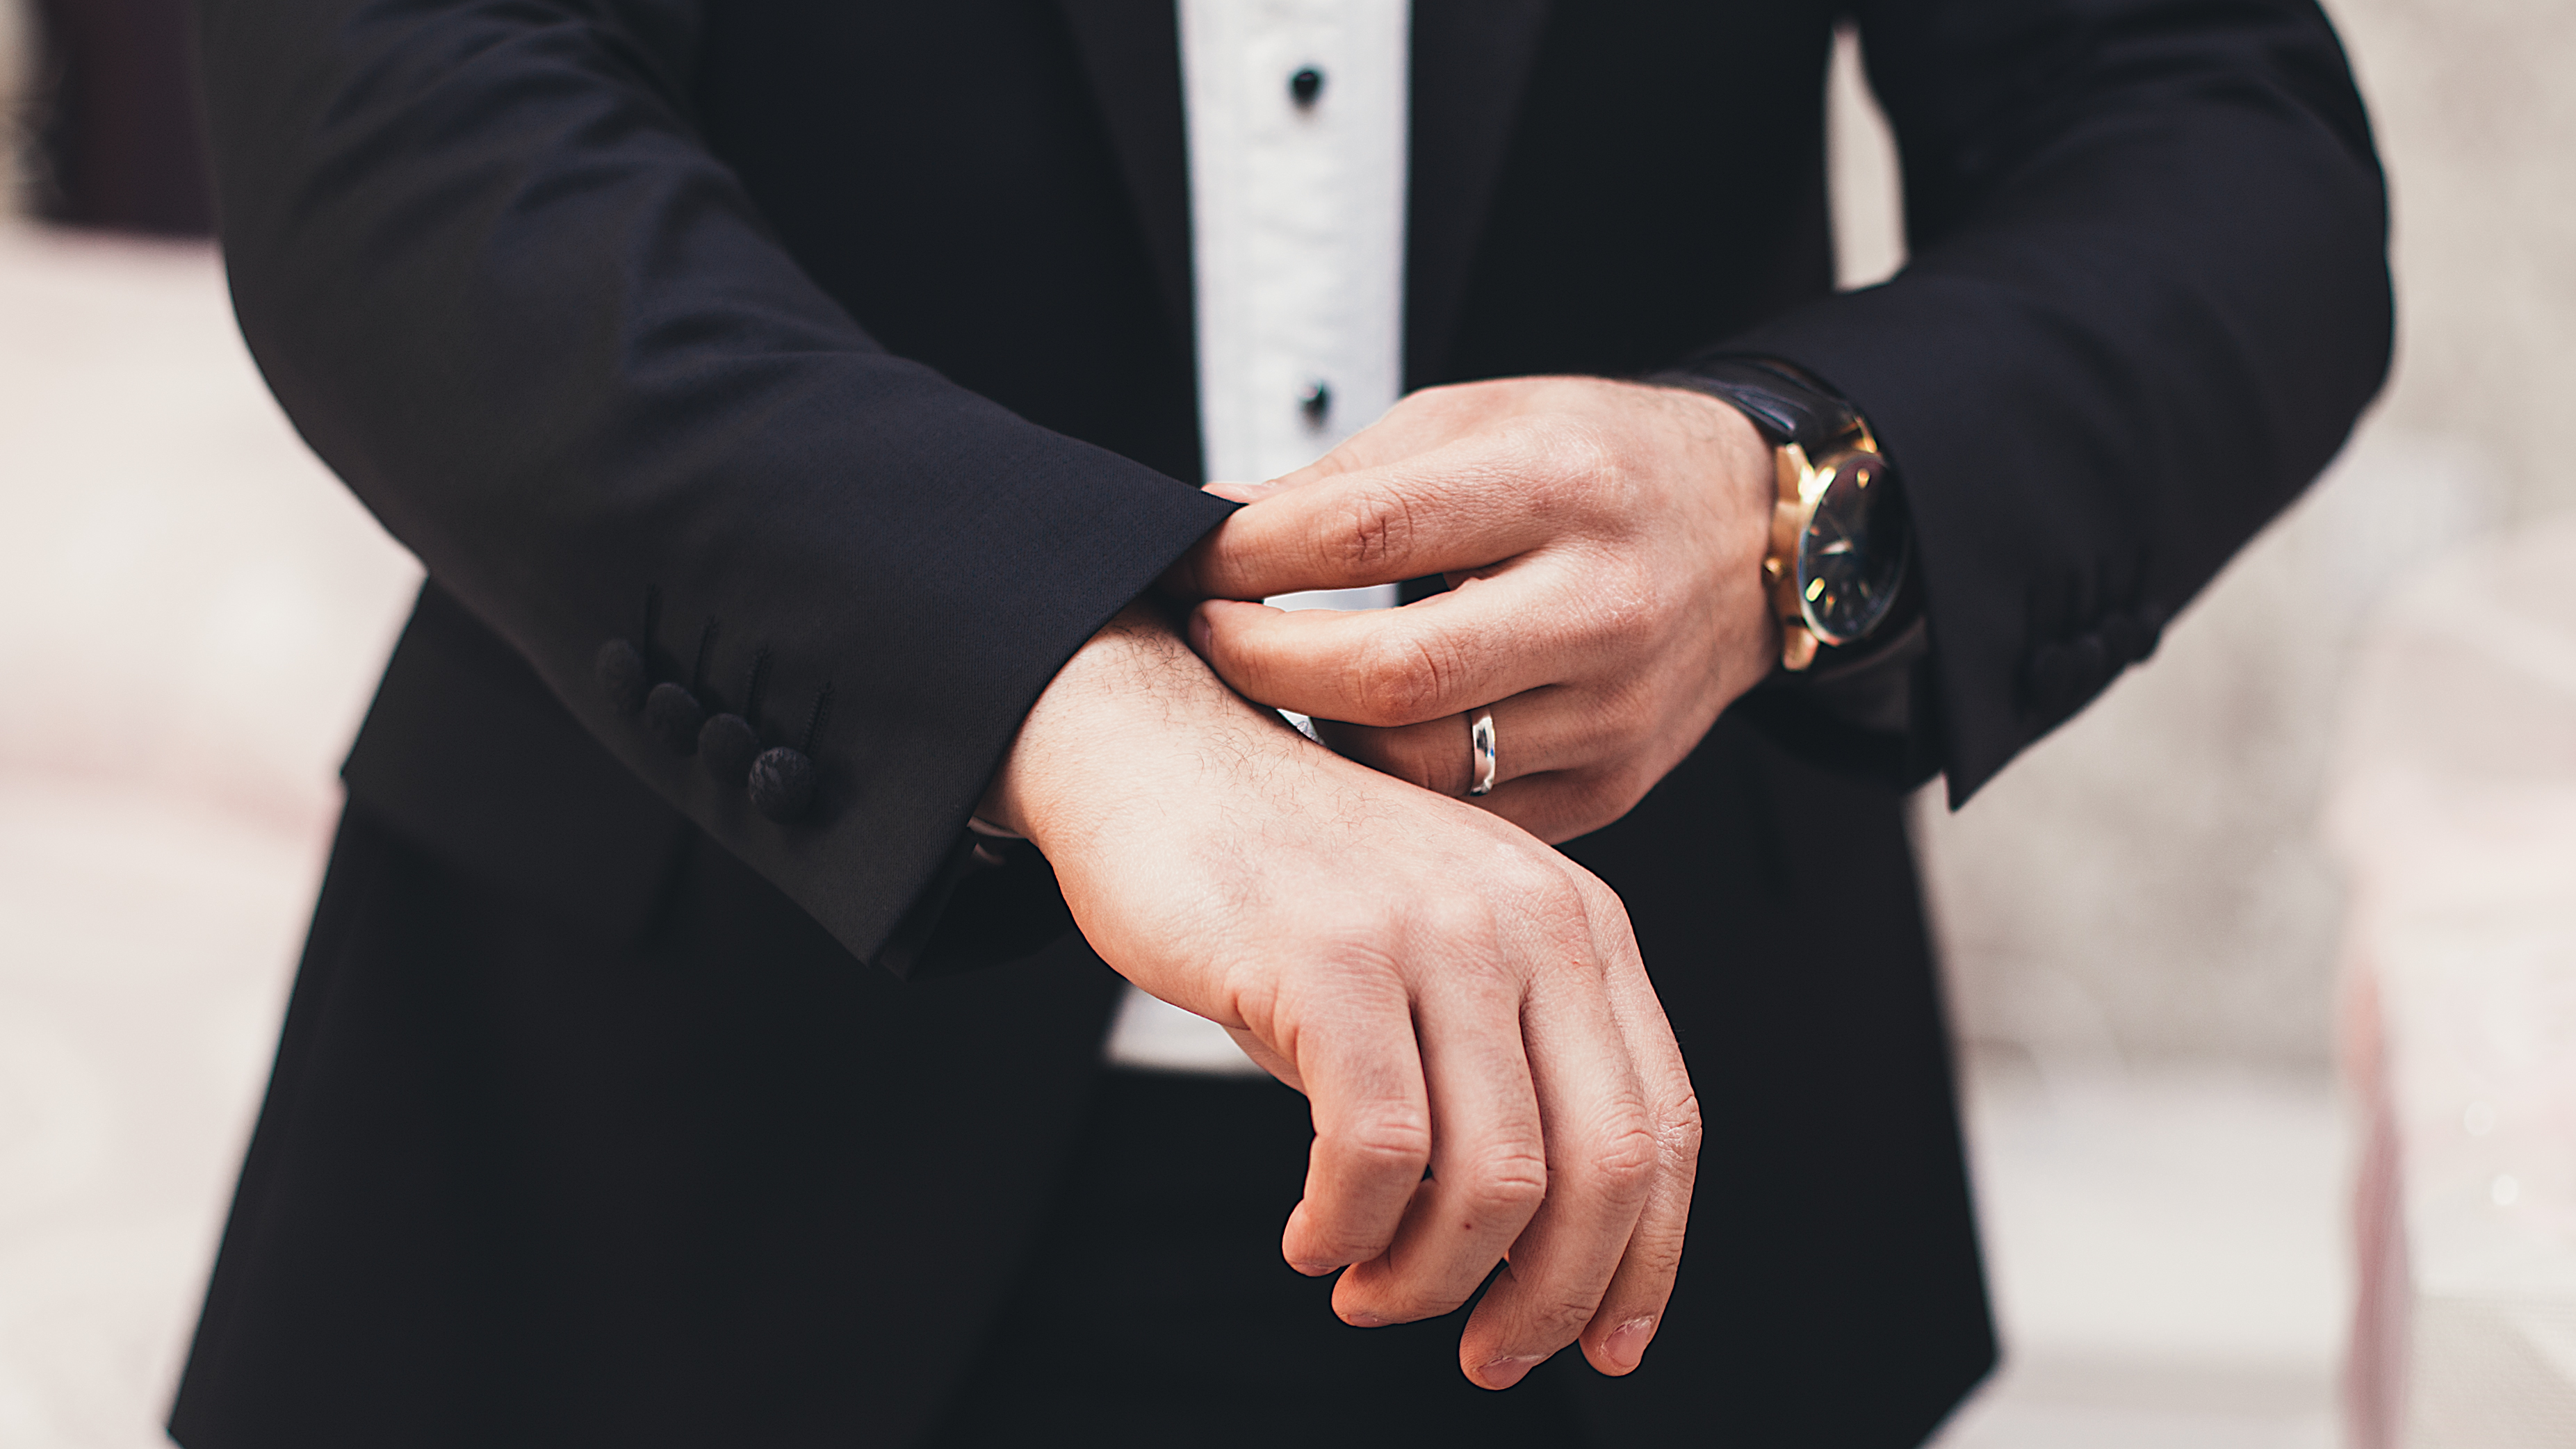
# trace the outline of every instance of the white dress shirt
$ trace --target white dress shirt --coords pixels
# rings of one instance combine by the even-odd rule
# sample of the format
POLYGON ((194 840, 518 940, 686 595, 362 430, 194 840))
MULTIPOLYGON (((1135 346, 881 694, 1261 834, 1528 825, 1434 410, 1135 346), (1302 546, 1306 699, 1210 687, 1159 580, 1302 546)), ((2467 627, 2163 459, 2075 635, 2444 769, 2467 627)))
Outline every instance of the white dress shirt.
MULTIPOLYGON (((1408 0, 1177 0, 1189 160, 1201 424, 1208 478, 1258 482, 1301 468, 1378 417, 1400 396, 1410 17, 1408 0)), ((1260 1072, 1216 1025, 1130 987, 1105 1047, 1109 1061, 1138 1069, 1256 1075, 1260 1072)), ((1293 595, 1270 601, 1288 607, 1373 608, 1395 602, 1391 586, 1293 595)))

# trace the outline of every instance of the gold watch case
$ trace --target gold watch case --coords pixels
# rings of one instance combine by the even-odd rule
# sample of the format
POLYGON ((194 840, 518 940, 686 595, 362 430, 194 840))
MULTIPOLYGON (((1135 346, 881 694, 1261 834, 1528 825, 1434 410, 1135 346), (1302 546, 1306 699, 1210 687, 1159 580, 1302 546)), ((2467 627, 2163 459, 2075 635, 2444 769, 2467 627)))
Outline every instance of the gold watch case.
POLYGON ((1885 618, 1901 587, 1908 554, 1902 508, 1881 505, 1895 492, 1890 470, 1865 424, 1857 423, 1814 460, 1794 441, 1774 448, 1777 486, 1769 552, 1762 566, 1776 615, 1782 624, 1782 666, 1799 672, 1811 666, 1820 646, 1840 646, 1864 638, 1885 618))

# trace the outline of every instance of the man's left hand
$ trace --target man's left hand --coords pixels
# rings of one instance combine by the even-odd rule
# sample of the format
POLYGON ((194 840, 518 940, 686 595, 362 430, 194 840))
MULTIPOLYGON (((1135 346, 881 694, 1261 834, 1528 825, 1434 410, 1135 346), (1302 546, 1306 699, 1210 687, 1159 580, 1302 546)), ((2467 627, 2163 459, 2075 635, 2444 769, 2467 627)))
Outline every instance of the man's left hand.
POLYGON ((1444 795, 1465 796, 1471 784, 1471 712, 1493 710, 1497 785, 1477 802, 1552 843, 1614 822, 1697 745, 1724 706, 1768 673, 1779 646, 1761 580, 1776 484, 1769 450, 1742 415, 1722 401, 1687 390, 1580 377, 1537 377, 1460 385, 1417 392, 1314 465, 1265 484, 1212 483, 1210 490, 1247 503, 1166 576, 1170 587, 1201 598, 1188 637, 1224 681, 1255 702, 1312 716, 1326 742, 1345 755, 1444 795), (1387 612, 1282 611, 1250 601, 1287 592, 1391 583, 1442 573, 1450 591, 1387 612))

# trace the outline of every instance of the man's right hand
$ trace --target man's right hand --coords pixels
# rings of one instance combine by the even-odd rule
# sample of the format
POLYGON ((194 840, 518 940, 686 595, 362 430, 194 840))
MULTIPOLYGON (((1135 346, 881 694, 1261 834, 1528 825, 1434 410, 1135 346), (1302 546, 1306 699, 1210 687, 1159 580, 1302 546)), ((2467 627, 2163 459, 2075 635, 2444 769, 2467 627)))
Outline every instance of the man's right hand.
POLYGON ((1596 1369, 1622 1375, 1635 1367, 1664 1311, 1681 1251, 1699 1143, 1699 1116, 1686 1071, 1617 896, 1590 874, 1507 821, 1337 757, 1229 691, 1153 612, 1137 606, 1115 620, 1066 665, 1033 710, 979 813, 1032 838, 1047 855, 1085 937, 1111 966, 1152 995, 1225 1025, 1255 1060, 1310 1098, 1316 1131, 1305 1189, 1282 1240, 1288 1262, 1313 1275, 1346 1268, 1333 1296, 1338 1315, 1360 1326, 1417 1320, 1453 1311, 1508 1257, 1461 1337, 1460 1365, 1475 1383, 1501 1389, 1578 1337, 1596 1369))

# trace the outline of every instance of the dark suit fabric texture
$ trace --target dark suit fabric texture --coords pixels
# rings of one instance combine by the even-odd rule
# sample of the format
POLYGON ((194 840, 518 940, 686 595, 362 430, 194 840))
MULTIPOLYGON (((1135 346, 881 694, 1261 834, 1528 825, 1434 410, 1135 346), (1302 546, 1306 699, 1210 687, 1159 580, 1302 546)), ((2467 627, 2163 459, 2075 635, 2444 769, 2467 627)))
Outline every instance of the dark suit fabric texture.
MULTIPOLYGON (((1030 1285, 1086 1283, 1064 1227, 1112 1201, 1096 1168, 1172 1118, 1098 1063, 1117 981, 1085 947, 1033 851, 981 866, 965 822, 1028 706, 1075 648, 1225 515, 1200 481, 1178 41, 1167 1, 204 0, 202 39, 220 226, 245 338, 300 431, 430 575, 345 772, 351 799, 173 1423, 183 1445, 956 1443, 962 1402, 1011 1390, 1008 1354, 1062 1308, 1030 1285), (784 823, 612 700, 595 667, 613 640, 818 767, 812 807, 784 823)), ((2153 648, 2163 623, 2330 458, 2386 370, 2391 325, 2382 180, 2342 53, 2306 0, 1887 0, 1863 5, 1415 0, 1405 336, 1408 385, 1537 372, 1645 375, 1724 351, 1789 359, 1855 400, 1906 480, 1932 637, 1914 743, 1961 799, 2153 648), (1912 264, 1889 286, 1833 295, 1820 92, 1834 24, 1854 18, 1902 147, 1912 264)), ((1527 1391, 1595 1440, 1894 1446, 1920 1441, 1993 1361, 1939 1002, 1904 833, 1902 785, 1816 761, 1794 689, 1758 691, 1623 821, 1567 847, 1625 898, 1709 1119, 1687 1259, 1645 1368, 1613 1382, 1561 1354, 1527 1391)), ((1262 1098, 1274 1165, 1303 1141, 1262 1098)))

